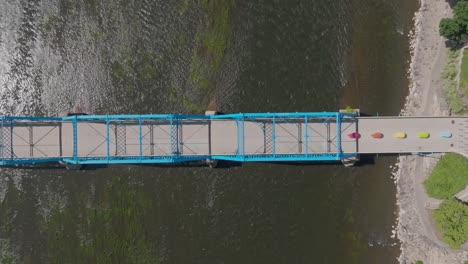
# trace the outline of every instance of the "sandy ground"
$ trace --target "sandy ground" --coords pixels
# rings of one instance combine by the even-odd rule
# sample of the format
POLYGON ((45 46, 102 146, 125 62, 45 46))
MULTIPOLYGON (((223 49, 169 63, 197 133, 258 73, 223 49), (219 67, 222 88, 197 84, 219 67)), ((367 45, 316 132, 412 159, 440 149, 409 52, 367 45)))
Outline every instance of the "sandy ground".
MULTIPOLYGON (((397 229, 397 235, 401 242, 401 255, 399 259, 400 263, 408 264, 413 263, 417 260, 421 260, 426 264, 445 264, 464 263, 468 258, 468 250, 452 250, 438 238, 438 230, 434 227, 430 208, 437 208, 438 201, 428 197, 422 184, 429 175, 439 157, 435 156, 429 157, 406 156, 399 158, 397 172, 395 173, 397 189, 397 198, 399 210, 399 219, 397 229)), ((412 43, 413 54, 409 73, 412 84, 402 115, 449 115, 442 93, 443 82, 440 77, 447 60, 447 49, 443 38, 439 36, 438 25, 441 18, 451 16, 451 10, 446 0, 421 0, 421 7, 415 18, 416 29, 412 43)))

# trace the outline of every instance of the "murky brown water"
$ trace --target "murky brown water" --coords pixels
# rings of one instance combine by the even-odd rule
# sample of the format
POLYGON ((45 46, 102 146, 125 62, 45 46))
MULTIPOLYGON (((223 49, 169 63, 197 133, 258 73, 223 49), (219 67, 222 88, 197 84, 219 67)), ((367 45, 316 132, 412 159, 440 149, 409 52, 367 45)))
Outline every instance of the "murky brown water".
MULTIPOLYGON (((0 37, 1 111, 8 114, 57 113, 74 109, 105 113, 193 112, 202 110, 214 96, 219 110, 226 112, 333 111, 348 105, 361 108, 365 113, 398 114, 407 90, 406 69, 409 58, 407 34, 412 27, 412 16, 417 7, 416 1, 355 0, 349 1, 199 1, 82 1, 60 0, 43 2, 31 1, 8 1, 0 3, 0 37)), ((399 247, 397 241, 390 238, 395 219, 395 189, 389 169, 395 157, 378 157, 373 164, 351 168, 340 165, 247 164, 217 169, 193 167, 114 166, 83 171, 10 169, 1 171, 0 238, 2 260, 23 263, 57 263, 88 262, 111 263, 345 263, 396 263, 399 247)))

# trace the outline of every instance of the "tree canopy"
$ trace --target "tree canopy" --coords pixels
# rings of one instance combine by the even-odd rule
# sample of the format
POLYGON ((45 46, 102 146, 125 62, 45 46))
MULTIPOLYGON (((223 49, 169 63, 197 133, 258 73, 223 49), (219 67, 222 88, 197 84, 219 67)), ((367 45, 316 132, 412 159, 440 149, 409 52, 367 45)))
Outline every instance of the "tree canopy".
POLYGON ((463 0, 458 2, 454 8, 454 18, 445 18, 440 21, 439 27, 439 31, 440 35, 450 40, 459 41, 464 38, 468 36, 468 0, 463 0))
POLYGON ((468 23, 468 1, 459 1, 456 5, 454 9, 454 19, 459 22, 462 26, 465 26, 465 30, 468 23))
POLYGON ((439 33, 444 37, 451 40, 460 40, 462 36, 462 31, 459 23, 458 23, 453 19, 449 18, 445 18, 440 21, 439 28, 439 33))
POLYGON ((436 221, 437 226, 443 231, 443 240, 448 243, 450 247, 454 248, 458 248, 464 243, 468 240, 468 206, 465 205, 453 199, 447 200, 434 212, 434 216, 436 221))

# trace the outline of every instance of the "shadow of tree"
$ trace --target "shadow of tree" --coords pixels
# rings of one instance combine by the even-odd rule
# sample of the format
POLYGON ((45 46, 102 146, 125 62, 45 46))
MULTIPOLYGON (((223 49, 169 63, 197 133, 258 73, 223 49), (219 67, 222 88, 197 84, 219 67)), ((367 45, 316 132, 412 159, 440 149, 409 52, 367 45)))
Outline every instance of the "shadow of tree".
POLYGON ((456 4, 460 1, 466 1, 464 0, 446 0, 449 4, 452 9, 453 9, 456 4))

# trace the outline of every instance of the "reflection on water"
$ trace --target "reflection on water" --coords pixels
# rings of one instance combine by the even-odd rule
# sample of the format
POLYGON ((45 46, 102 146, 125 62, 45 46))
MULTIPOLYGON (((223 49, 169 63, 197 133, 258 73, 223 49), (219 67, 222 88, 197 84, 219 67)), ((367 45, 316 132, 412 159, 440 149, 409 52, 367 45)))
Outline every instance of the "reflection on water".
MULTIPOLYGON (((122 113, 201 112, 210 105, 226 112, 253 111, 318 111, 331 110, 351 104, 370 112, 397 113, 406 90, 405 68, 408 52, 407 34, 412 26, 411 18, 417 4, 401 0, 392 3, 382 0, 324 1, 251 1, 237 0, 121 1, 67 0, 45 1, 26 0, 0 2, 0 112, 4 114, 58 114, 64 112, 122 113)), ((0 247, 3 262, 34 263, 94 262, 105 263, 309 263, 395 263, 398 252, 397 242, 390 237, 395 218, 395 189, 388 170, 393 158, 379 158, 374 165, 347 169, 340 165, 268 164, 246 164, 223 169, 195 168, 165 168, 149 166, 117 166, 83 171, 2 169, 0 182, 0 247)))

